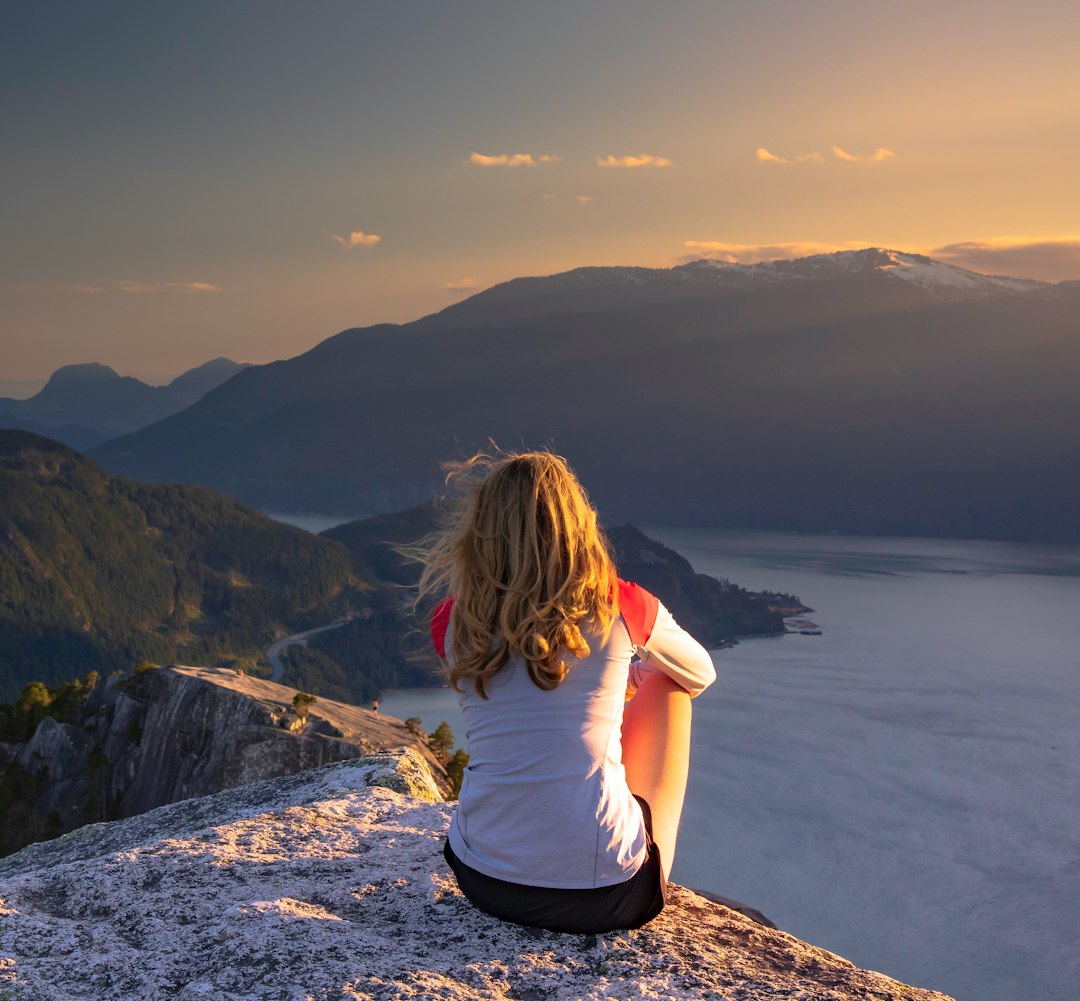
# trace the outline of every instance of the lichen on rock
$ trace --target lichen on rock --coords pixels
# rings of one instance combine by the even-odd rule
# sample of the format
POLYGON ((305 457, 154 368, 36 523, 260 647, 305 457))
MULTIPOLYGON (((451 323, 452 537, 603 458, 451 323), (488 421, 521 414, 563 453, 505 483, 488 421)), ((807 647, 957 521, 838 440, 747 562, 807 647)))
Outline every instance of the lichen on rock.
POLYGON ((336 1001, 340 999, 571 999, 686 998, 916 1001, 940 1001, 944 996, 899 984, 673 885, 665 913, 642 930, 595 936, 562 935, 505 924, 482 914, 463 898, 440 853, 452 806, 441 801, 422 757, 405 749, 335 764, 167 806, 127 820, 91 826, 0 860, 0 996, 15 1001, 58 1001, 81 997, 134 1001, 216 999, 223 1001, 336 1001))

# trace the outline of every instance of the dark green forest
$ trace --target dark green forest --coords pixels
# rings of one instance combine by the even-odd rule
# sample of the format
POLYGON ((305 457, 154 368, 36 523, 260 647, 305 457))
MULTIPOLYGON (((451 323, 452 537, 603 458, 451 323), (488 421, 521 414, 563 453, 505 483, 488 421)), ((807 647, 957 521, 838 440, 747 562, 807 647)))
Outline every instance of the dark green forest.
MULTIPOLYGON (((0 756, 0 856, 8 854, 31 842, 55 837, 67 830, 57 812, 44 810, 39 803, 49 787, 50 777, 46 771, 25 767, 15 754, 4 751, 0 756)), ((79 723, 87 696, 99 682, 98 672, 91 672, 84 678, 67 681, 51 688, 39 681, 28 683, 13 704, 0 704, 0 744, 11 746, 28 741, 42 720, 49 716, 59 723, 79 723)), ((113 818, 102 806, 104 800, 99 796, 87 802, 79 818, 84 824, 113 818)), ((96 776, 106 763, 99 747, 94 750, 88 763, 96 776)))
POLYGON ((60 682, 92 670, 107 673, 143 660, 212 663, 222 658, 245 657, 254 664, 272 637, 323 623, 363 605, 372 587, 353 573, 351 556, 344 546, 280 523, 205 489, 192 486, 146 485, 111 476, 67 446, 26 432, 0 431, 0 698, 14 699, 27 681, 60 682))
POLYGON ((421 687, 440 683, 437 660, 431 648, 427 633, 414 628, 410 610, 386 608, 372 612, 369 617, 355 618, 340 628, 311 637, 307 646, 289 647, 284 658, 285 669, 281 683, 341 701, 365 706, 388 688, 421 687))

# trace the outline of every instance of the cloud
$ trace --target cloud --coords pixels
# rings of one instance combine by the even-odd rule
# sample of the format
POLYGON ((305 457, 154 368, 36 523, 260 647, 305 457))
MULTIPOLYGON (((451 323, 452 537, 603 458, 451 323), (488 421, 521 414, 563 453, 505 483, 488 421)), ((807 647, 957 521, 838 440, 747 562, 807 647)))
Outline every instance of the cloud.
POLYGON ((603 168, 639 168, 643 167, 664 168, 672 166, 672 162, 669 158, 647 154, 620 156, 597 157, 597 166, 603 168))
POLYGON ((365 232, 358 230, 349 233, 347 237, 334 234, 330 234, 331 239, 335 241, 345 249, 350 250, 360 247, 371 248, 380 242, 381 238, 379 235, 363 233, 365 232))
POLYGON ((500 154, 489 155, 472 152, 469 158, 469 163, 483 167, 534 167, 540 164, 551 164, 559 161, 560 157, 550 154, 543 154, 536 156, 526 153, 500 154))
POLYGON ((584 205, 589 204, 592 200, 592 196, 588 195, 577 195, 576 199, 579 203, 584 205))
POLYGON ((1055 281, 1080 279, 1080 236, 1069 235, 1049 238, 1001 237, 955 243, 926 250, 927 256, 982 273, 1055 281))
POLYGON ((71 291, 83 294, 96 294, 114 291, 123 292, 129 294, 142 294, 169 291, 178 291, 204 293, 225 291, 219 286, 204 282, 165 282, 153 283, 130 281, 121 281, 105 286, 83 285, 71 285, 71 291))
POLYGON ((816 152, 800 153, 791 158, 783 157, 773 153, 763 147, 759 147, 756 151, 756 157, 760 163, 772 163, 785 164, 808 163, 820 164, 824 162, 822 155, 816 152))
POLYGON ((849 162, 880 162, 891 158, 895 156, 895 152, 889 149, 882 147, 878 148, 874 153, 866 156, 859 156, 846 151, 838 146, 834 145, 830 147, 833 153, 837 158, 849 162))
POLYGON ((448 291, 456 293, 462 293, 471 291, 479 287, 479 282, 473 278, 466 277, 451 281, 444 284, 443 288, 448 291))
POLYGON ((868 241, 847 241, 839 243, 800 242, 762 244, 741 244, 718 241, 705 241, 687 240, 683 245, 695 253, 680 259, 683 263, 704 258, 723 261, 730 263, 747 264, 780 259, 795 259, 820 254, 826 254, 846 250, 861 249, 875 244, 868 241))

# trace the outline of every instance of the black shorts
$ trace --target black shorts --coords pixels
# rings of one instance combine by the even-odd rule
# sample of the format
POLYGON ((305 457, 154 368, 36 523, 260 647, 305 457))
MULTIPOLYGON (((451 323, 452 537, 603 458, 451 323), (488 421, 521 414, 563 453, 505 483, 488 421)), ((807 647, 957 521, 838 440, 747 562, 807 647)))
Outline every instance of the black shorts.
POLYGON ((580 889, 537 887, 501 880, 476 871, 457 858, 447 841, 444 846, 444 855, 455 875, 462 892, 479 909, 501 920, 558 932, 582 934, 596 934, 622 929, 639 928, 657 916, 664 908, 666 886, 663 876, 658 848, 653 840, 651 810, 645 799, 635 797, 642 807, 647 837, 647 856, 639 870, 626 881, 610 886, 580 889))

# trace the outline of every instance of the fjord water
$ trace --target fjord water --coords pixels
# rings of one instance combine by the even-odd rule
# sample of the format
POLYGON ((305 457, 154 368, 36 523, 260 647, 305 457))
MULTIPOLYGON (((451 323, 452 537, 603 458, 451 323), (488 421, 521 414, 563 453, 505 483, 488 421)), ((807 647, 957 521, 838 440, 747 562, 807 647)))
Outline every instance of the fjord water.
POLYGON ((1080 548, 916 539, 856 538, 647 528, 647 532, 683 554, 699 572, 729 578, 748 588, 793 590, 811 607, 823 634, 748 641, 714 654, 719 681, 696 702, 691 780, 673 878, 756 905, 780 927, 864 966, 971 1001, 1074 1000, 1080 978, 1080 584, 1080 548))
MULTIPOLYGON (((1080 699, 1080 547, 941 540, 790 535, 777 533, 651 528, 645 531, 684 555, 699 572, 728 578, 748 588, 794 591, 810 606, 823 635, 751 640, 714 654, 719 681, 696 701, 691 776, 673 879, 722 894, 758 907, 781 928, 864 966, 971 1001, 1075 1001, 1080 972, 1080 699)), ((447 689, 387 693, 382 710, 398 717, 420 716, 430 730, 443 718, 461 734, 456 702, 447 689)))

